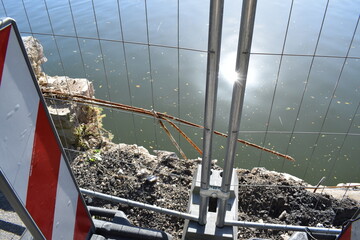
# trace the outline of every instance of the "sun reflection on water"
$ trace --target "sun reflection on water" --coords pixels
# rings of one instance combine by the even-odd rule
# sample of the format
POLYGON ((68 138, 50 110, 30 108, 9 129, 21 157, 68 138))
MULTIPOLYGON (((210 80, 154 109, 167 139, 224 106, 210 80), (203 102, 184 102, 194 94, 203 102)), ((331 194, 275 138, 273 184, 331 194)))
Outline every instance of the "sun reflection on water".
MULTIPOLYGON (((221 62, 220 63, 220 77, 224 79, 226 83, 227 83, 232 86, 234 86, 233 85, 237 78, 237 74, 235 70, 236 58, 236 52, 232 52, 225 54, 221 62)), ((259 80, 257 74, 257 72, 250 68, 253 65, 249 65, 249 68, 246 83, 246 87, 247 91, 251 91, 249 90, 259 86, 259 80)))

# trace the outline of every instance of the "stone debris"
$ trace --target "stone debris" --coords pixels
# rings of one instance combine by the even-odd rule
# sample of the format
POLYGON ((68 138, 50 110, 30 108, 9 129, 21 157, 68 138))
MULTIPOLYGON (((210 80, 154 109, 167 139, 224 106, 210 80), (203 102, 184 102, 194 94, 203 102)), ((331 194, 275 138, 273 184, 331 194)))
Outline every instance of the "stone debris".
POLYGON ((43 48, 39 41, 35 38, 31 36, 27 36, 22 38, 26 50, 31 64, 34 71, 35 75, 38 79, 40 86, 44 80, 45 76, 45 74, 42 70, 41 65, 47 61, 47 59, 44 55, 43 48))
MULTIPOLYGON (((97 191, 117 196, 183 212, 187 212, 187 205, 193 172, 196 166, 196 161, 186 161, 177 157, 175 153, 164 151, 157 151, 155 155, 151 155, 145 148, 135 145, 117 144, 109 143, 107 146, 100 150, 101 160, 97 161, 90 161, 92 150, 87 151, 86 154, 79 155, 71 164, 75 176, 80 187, 97 191)), ((180 239, 183 226, 183 219, 179 219, 174 217, 156 213, 146 210, 124 206, 108 202, 102 200, 85 197, 86 201, 90 205, 116 209, 120 209, 125 212, 132 224, 137 226, 164 230, 174 236, 174 239, 180 239)))
MULTIPOLYGON (((144 148, 136 145, 116 144, 110 143, 104 148, 100 150, 101 160, 97 161, 89 161, 89 157, 92 153, 90 149, 86 154, 79 155, 71 165, 80 187, 108 194, 183 212, 187 211, 188 202, 193 174, 200 160, 187 160, 179 159, 175 153, 164 151, 154 151, 157 155, 152 155, 144 148)), ((326 194, 313 193, 306 190, 307 183, 302 180, 295 179, 286 174, 266 170, 265 168, 255 168, 251 170, 243 169, 237 169, 239 180, 239 219, 245 221, 312 226, 340 227, 345 220, 351 218, 359 206, 359 203, 350 199, 337 200, 326 194)), ((117 209, 125 212, 132 224, 142 227, 159 229, 169 233, 176 239, 181 239, 184 220, 138 208, 134 208, 97 199, 84 197, 89 205, 117 209)), ((238 239, 248 239, 252 237, 271 239, 288 239, 293 233, 275 230, 260 230, 248 228, 239 228, 238 239)), ((222 169, 213 162, 212 169, 222 169)))
MULTIPOLYGON (((78 104, 72 101, 62 101, 52 98, 52 94, 46 94, 45 99, 50 114, 58 131, 59 136, 62 142, 68 148, 74 148, 80 150, 103 147, 106 143, 112 139, 112 135, 102 127, 102 109, 88 105, 78 104)), ((50 76, 42 71, 41 65, 47 61, 43 51, 43 47, 36 38, 30 36, 22 38, 30 61, 41 90, 52 91, 74 95, 79 95, 91 98, 95 98, 95 93, 93 83, 87 79, 83 78, 72 78, 65 76, 50 76)))

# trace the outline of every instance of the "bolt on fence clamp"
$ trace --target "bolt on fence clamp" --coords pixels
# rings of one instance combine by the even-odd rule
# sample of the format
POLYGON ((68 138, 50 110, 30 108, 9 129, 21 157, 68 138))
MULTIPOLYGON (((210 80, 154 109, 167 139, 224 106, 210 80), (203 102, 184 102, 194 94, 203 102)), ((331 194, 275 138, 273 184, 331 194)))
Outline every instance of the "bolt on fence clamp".
POLYGON ((224 200, 226 200, 230 198, 230 192, 226 193, 222 191, 219 189, 213 187, 213 188, 211 188, 212 186, 211 185, 209 189, 200 189, 200 196, 205 197, 209 197, 216 198, 224 200))

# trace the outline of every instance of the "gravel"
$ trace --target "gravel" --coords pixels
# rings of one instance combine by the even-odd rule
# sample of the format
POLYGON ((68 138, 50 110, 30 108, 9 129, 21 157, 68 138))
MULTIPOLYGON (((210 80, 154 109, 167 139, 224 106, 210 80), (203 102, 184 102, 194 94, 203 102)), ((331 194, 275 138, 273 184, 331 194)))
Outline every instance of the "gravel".
POLYGON ((19 217, 14 211, 7 200, 6 199, 2 192, 0 190, 0 239, 14 239, 12 240, 20 239, 21 236, 25 230, 25 227, 23 223, 19 217))
MULTIPOLYGON (((155 205, 183 212, 187 211, 188 202, 193 173, 200 162, 200 159, 190 160, 179 159, 174 152, 156 151, 156 156, 152 155, 144 148, 136 145, 116 144, 111 143, 100 150, 90 150, 85 154, 79 155, 71 164, 75 176, 80 187, 108 194, 155 205)), ((251 170, 238 169, 239 185, 239 219, 246 221, 275 223, 311 226, 340 227, 347 219, 351 218, 359 207, 359 203, 349 199, 337 200, 328 195, 309 192, 305 187, 308 183, 290 178, 286 175, 260 168, 255 168, 251 170)), ((98 199, 84 196, 88 205, 123 210, 133 224, 140 227, 151 228, 166 231, 176 239, 181 239, 184 223, 182 219, 145 210, 108 202, 98 199)), ((279 239, 287 239, 291 233, 271 230, 259 230, 247 228, 239 228, 238 239, 247 239, 251 237, 279 239)), ((217 165, 213 164, 213 168, 220 169, 217 165)))

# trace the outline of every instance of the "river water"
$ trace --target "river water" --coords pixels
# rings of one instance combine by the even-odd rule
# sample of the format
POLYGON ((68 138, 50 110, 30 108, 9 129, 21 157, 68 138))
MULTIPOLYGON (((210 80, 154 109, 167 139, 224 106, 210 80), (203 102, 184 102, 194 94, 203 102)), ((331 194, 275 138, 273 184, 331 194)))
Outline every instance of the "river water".
MULTIPOLYGON (((244 106, 240 130, 240 138, 294 157, 296 162, 292 163, 271 154, 239 144, 237 150, 236 167, 249 168, 259 166, 274 170, 285 171, 305 179, 314 184, 325 175, 327 185, 342 182, 360 182, 360 108, 360 30, 357 26, 360 10, 360 1, 356 0, 322 0, 272 0, 258 0, 254 33, 244 106)), ((203 126, 207 53, 207 41, 209 0, 148 0, 145 5, 145 0, 45 0, 1 0, 0 15, 13 17, 17 22, 22 35, 32 34, 41 41, 48 60, 43 66, 48 75, 66 75, 72 77, 85 77, 93 81, 96 91, 96 97, 167 113, 203 126)), ((241 0, 225 0, 220 73, 217 104, 216 129, 226 133, 228 124, 241 9, 241 0)), ((116 142, 135 143, 151 150, 159 149, 176 150, 158 123, 150 118, 129 113, 105 109, 104 127, 112 132, 116 142)), ((213 149, 213 157, 221 163, 225 155, 226 139, 215 135, 213 149)), ((181 147, 189 158, 201 157, 172 127, 168 126, 181 147)), ((202 130, 187 126, 180 127, 201 149, 202 145, 202 130)))

